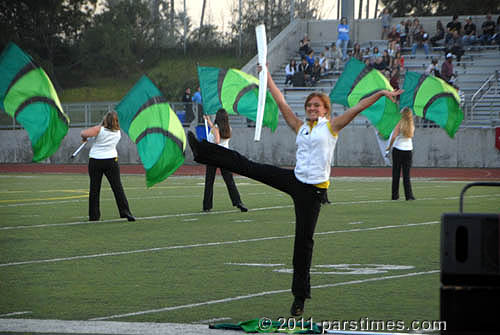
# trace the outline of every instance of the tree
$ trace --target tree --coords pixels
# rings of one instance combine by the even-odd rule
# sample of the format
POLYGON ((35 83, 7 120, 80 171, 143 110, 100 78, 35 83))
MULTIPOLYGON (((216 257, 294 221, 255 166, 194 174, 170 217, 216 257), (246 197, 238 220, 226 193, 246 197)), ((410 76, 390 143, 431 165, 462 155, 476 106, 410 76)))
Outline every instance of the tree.
POLYGON ((37 60, 42 62, 44 67, 49 73, 53 73, 55 61, 62 63, 71 61, 68 56, 68 47, 75 43, 86 26, 90 24, 92 16, 95 12, 97 0, 22 0, 18 1, 6 0, 0 0, 0 48, 4 48, 9 41, 17 43, 37 60))
POLYGON ((500 12, 500 2, 497 0, 484 0, 480 1, 474 0, 381 0, 385 7, 389 8, 393 17, 416 16, 426 16, 437 15, 442 16, 463 15, 484 15, 489 12, 494 13, 500 12))

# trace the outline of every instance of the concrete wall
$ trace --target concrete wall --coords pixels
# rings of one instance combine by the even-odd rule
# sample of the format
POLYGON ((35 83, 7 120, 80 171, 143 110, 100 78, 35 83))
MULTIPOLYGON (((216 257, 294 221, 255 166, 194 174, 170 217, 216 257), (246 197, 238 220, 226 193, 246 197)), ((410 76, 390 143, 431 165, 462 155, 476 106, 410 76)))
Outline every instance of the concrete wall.
MULTIPOLYGON (((413 167, 463 167, 486 168, 500 168, 500 151, 495 148, 495 129, 464 128, 459 130, 454 139, 450 139, 443 130, 436 128, 418 128, 415 133, 413 167)), ((295 135, 287 126, 281 126, 273 134, 265 127, 262 133, 262 142, 253 142, 254 128, 235 128, 234 137, 231 141, 231 147, 253 160, 281 166, 293 166, 295 162, 295 135)), ((371 167, 384 166, 373 128, 361 127, 347 127, 340 133, 335 155, 335 166, 371 167)), ((27 133, 23 130, 5 130, 0 133, 0 163, 27 163, 31 161, 32 154, 31 147, 27 133)), ((79 145, 79 133, 82 129, 72 128, 63 141, 58 151, 44 163, 59 164, 76 163, 83 164, 87 163, 89 146, 84 149, 77 158, 71 160, 70 155, 79 145)), ((135 146, 126 135, 122 134, 122 139, 117 147, 121 164, 139 164, 140 160, 135 146)), ((193 164, 191 151, 188 147, 186 151, 186 164, 193 164)))

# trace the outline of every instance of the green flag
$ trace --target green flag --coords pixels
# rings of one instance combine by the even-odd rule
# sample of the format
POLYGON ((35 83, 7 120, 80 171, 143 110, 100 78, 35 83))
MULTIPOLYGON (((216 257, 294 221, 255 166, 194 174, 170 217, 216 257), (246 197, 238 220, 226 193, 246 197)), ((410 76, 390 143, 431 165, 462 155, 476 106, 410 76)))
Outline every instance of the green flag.
POLYGON ((14 43, 9 43, 0 56, 0 108, 22 125, 29 135, 33 152, 33 162, 38 162, 47 158, 56 152, 68 131, 69 123, 69 117, 64 113, 56 92, 48 76, 42 68, 35 64, 30 56, 25 53, 14 43))
POLYGON ((176 171, 178 167, 182 165, 185 159, 184 155, 186 144, 185 132, 179 119, 162 94, 147 76, 143 76, 126 95, 116 107, 121 127, 128 135, 132 141, 136 143, 138 152, 146 172, 146 185, 150 187, 162 181, 176 171))
POLYGON ((240 322, 236 324, 225 323, 210 325, 209 328, 214 329, 241 330, 247 333, 276 333, 299 334, 322 334, 324 333, 318 325, 310 321, 304 320, 298 320, 295 322, 284 322, 288 320, 282 317, 283 321, 273 321, 267 318, 257 318, 240 322))
MULTIPOLYGON (((349 108, 354 106, 361 100, 381 90, 385 90, 394 91, 386 77, 377 70, 366 65, 355 58, 351 58, 347 63, 335 86, 330 93, 330 99, 332 103, 340 104, 349 108)), ((384 139, 388 138, 401 117, 397 105, 388 98, 384 96, 371 106, 360 113, 365 116, 379 132, 384 139)))
MULTIPOLYGON (((242 71, 234 69, 229 70, 211 67, 198 67, 198 74, 203 102, 203 109, 206 114, 215 114, 219 108, 224 108, 230 114, 238 114, 255 121, 257 116, 258 96, 258 79, 242 71)), ((263 125, 269 127, 273 132, 276 128, 278 123, 278 108, 276 103, 269 92, 267 92, 263 121, 263 125)))
POLYGON ((463 113, 460 107, 460 98, 456 89, 441 79, 436 77, 414 72, 407 72, 405 78, 403 87, 404 91, 400 99, 400 108, 408 107, 412 109, 415 114, 425 119, 430 120, 437 124, 446 131, 449 136, 453 138, 460 125, 463 120, 463 113))

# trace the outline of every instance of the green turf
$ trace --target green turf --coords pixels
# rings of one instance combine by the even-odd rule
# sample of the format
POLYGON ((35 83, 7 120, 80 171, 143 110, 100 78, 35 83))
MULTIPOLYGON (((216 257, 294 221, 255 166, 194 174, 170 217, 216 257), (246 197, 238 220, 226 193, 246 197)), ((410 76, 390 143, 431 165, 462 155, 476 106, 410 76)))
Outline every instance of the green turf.
MULTIPOLYGON (((274 319, 287 316, 292 297, 289 291, 294 225, 293 207, 290 197, 244 177, 236 180, 243 201, 251 210, 246 214, 233 209, 221 177, 216 180, 213 212, 209 214, 202 213, 203 177, 172 177, 151 189, 146 189, 144 176, 124 175, 122 179, 136 222, 120 221, 109 185, 104 181, 101 196, 102 223, 87 223, 88 175, 2 174, 0 178, 0 307, 0 314, 28 311, 22 318, 85 320, 132 313, 137 314, 111 319, 119 321, 192 322, 217 318, 231 318, 224 322, 237 322, 262 316, 274 319), (247 264, 266 264, 271 266, 251 266, 247 264)), ((439 320, 439 272, 422 273, 439 270, 440 217, 443 212, 458 212, 458 196, 466 182, 414 179, 413 184, 416 201, 390 201, 390 178, 361 179, 337 178, 328 192, 332 204, 322 208, 316 232, 311 282, 314 287, 304 317, 320 320, 439 320), (371 273, 345 273, 355 268, 373 268, 372 263, 407 267, 371 273), (331 266, 340 264, 352 264, 346 271, 331 266)), ((482 187, 467 190, 464 209, 468 212, 499 212, 500 189, 482 187)))

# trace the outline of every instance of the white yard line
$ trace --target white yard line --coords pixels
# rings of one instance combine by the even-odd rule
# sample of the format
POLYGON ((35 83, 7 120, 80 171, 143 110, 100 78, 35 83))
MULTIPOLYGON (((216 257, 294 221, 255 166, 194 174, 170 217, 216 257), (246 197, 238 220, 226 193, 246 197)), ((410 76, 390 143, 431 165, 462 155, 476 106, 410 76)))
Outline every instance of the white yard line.
MULTIPOLYGON (((166 312, 183 309, 192 308, 203 306, 230 302, 264 296, 285 293, 289 293, 291 289, 283 289, 281 290, 268 291, 245 295, 202 302, 188 304, 141 311, 129 313, 112 315, 90 319, 90 321, 95 321, 115 319, 126 317, 148 314, 166 312)), ((419 272, 399 275, 376 277, 359 280, 313 286, 310 287, 314 289, 328 288, 348 285, 368 283, 369 282, 379 281, 391 279, 396 279, 416 276, 421 275, 432 274, 439 273, 440 270, 433 270, 429 271, 419 272)))
MULTIPOLYGON (((116 256, 152 252, 171 250, 196 248, 226 245, 244 243, 264 241, 283 239, 293 238, 295 235, 283 235, 281 236, 276 236, 239 240, 214 242, 193 244, 161 247, 154 248, 133 250, 114 252, 86 255, 48 259, 13 262, 0 264, 0 267, 5 267, 21 265, 48 263, 53 263, 57 262, 96 258, 103 257, 116 256)), ((374 231, 378 230, 400 228, 415 227, 419 226, 436 224, 440 221, 431 221, 433 222, 414 223, 398 225, 381 226, 368 228, 364 228, 319 232, 315 233, 316 236, 327 235, 342 233, 368 231, 374 231)))

